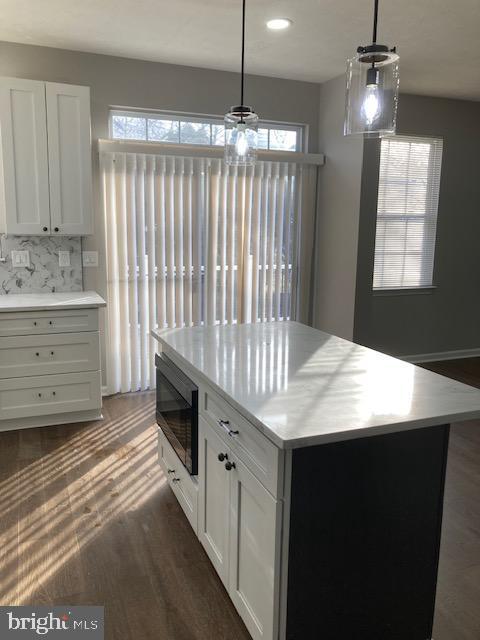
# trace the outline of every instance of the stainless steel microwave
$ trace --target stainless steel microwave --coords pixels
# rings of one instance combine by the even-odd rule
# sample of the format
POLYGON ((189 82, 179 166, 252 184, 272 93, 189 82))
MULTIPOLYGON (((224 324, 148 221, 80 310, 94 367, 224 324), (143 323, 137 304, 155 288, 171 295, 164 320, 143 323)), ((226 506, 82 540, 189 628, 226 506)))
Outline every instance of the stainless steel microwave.
POLYGON ((180 460, 192 476, 198 474, 198 388, 164 353, 155 355, 156 377, 156 421, 175 451, 180 460))

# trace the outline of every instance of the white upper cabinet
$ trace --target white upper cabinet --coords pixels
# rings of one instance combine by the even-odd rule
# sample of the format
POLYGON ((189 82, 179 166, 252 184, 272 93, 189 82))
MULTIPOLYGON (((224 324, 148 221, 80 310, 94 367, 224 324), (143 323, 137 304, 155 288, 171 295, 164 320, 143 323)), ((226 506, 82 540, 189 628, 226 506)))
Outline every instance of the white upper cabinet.
POLYGON ((0 180, 0 230, 19 235, 39 234, 46 235, 50 230, 50 221, 46 117, 45 83, 12 78, 2 78, 0 82, 0 109, 2 172, 0 180))
POLYGON ((0 78, 0 110, 2 175, 0 181, 0 189, 3 193, 0 206, 0 231, 15 235, 87 235, 93 233, 92 173, 91 158, 90 107, 89 88, 63 84, 49 83, 11 78, 0 78))
POLYGON ((51 83, 46 83, 47 124, 50 192, 50 201, 51 223, 53 232, 65 235, 83 235, 92 233, 92 187, 91 164, 90 119, 90 93, 88 87, 51 83))

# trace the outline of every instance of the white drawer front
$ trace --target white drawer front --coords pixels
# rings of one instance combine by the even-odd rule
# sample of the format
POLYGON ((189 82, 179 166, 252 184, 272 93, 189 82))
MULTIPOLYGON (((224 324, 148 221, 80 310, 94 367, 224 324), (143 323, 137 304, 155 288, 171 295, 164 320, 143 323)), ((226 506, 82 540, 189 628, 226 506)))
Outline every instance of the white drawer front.
POLYGON ((77 309, 79 310, 24 312, 4 313, 0 313, 0 336, 13 336, 70 332, 98 331, 98 309, 77 309))
POLYGON ((67 373, 86 371, 95 371, 100 369, 99 350, 99 332, 82 332, 80 333, 70 333, 46 335, 0 337, 0 379, 37 375, 67 373))
POLYGON ((198 530, 198 486, 182 464, 160 428, 158 428, 158 438, 159 460, 161 466, 165 474, 166 478, 186 516, 196 534, 198 530))
POLYGON ((255 426, 251 424, 230 405, 212 391, 203 389, 203 394, 201 406, 201 411, 206 420, 221 434, 228 445, 239 457, 275 498, 280 495, 282 478, 281 474, 283 453, 260 432, 255 426))
POLYGON ((6 380, 0 380, 0 419, 11 419, 86 410, 101 408, 101 390, 100 371, 91 372, 19 378, 13 378, 6 380))

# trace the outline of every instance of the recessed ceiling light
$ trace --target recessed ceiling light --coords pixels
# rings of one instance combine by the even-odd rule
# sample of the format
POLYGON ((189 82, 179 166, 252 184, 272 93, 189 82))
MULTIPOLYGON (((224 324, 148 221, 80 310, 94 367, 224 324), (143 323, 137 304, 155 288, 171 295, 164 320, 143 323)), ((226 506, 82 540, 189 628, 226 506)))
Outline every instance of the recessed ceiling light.
POLYGON ((273 30, 283 30, 291 26, 292 22, 290 19, 284 18, 278 18, 274 19, 268 20, 266 24, 268 29, 273 30))

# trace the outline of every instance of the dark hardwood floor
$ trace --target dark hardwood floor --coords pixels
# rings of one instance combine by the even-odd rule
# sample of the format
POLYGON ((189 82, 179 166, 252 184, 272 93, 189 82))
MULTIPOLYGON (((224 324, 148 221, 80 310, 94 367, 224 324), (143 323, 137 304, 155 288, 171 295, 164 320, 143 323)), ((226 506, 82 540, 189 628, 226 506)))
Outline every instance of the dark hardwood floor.
MULTIPOLYGON (((0 433, 0 604, 105 604, 107 638, 118 640, 249 640, 249 635, 170 490, 157 463, 153 393, 139 393, 105 399, 103 422, 0 433)), ((452 426, 434 636, 435 640, 480 640, 480 421, 452 426)), ((480 387, 480 359, 427 365, 431 369, 480 387)))
MULTIPOLYGON (((434 640, 480 640, 480 421, 454 424, 451 429, 445 493, 444 513, 435 617, 434 640)), ((425 364, 425 367, 440 374, 480 388, 480 357, 460 360, 425 364)))
POLYGON ((104 403, 104 421, 82 425, 73 425, 0 433, 0 604, 100 604, 105 606, 106 638, 114 640, 246 640, 250 637, 166 482, 157 461, 157 440, 154 416, 154 393, 140 393, 108 398, 104 403))

